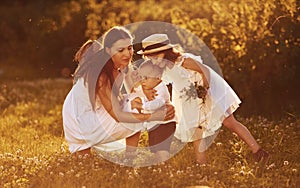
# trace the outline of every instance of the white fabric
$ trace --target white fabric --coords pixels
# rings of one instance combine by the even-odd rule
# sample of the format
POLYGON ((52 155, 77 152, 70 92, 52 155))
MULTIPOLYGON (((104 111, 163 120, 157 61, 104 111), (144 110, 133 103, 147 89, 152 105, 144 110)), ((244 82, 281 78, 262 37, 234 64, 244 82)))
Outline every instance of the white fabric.
MULTIPOLYGON (((123 110, 123 111, 128 112, 133 112, 138 113, 137 109, 132 109, 131 106, 131 102, 134 98, 139 97, 142 99, 143 107, 143 112, 146 113, 151 113, 163 106, 164 104, 169 103, 170 103, 170 94, 169 94, 167 86, 162 82, 155 87, 154 88, 157 92, 156 91, 157 96, 155 96, 155 99, 149 101, 143 92, 142 86, 137 86, 139 87, 135 88, 134 93, 129 93, 131 94, 124 95, 123 110)), ((143 125, 145 129, 145 130, 149 130, 155 126, 155 125, 162 124, 175 121, 175 117, 171 120, 165 121, 158 121, 144 122, 143 125)), ((126 127, 128 128, 135 131, 139 130, 139 127, 135 127, 131 126, 132 127, 126 127)))
MULTIPOLYGON (((190 142, 202 138, 212 138, 218 131, 221 126, 224 119, 236 110, 241 102, 239 98, 225 80, 221 77, 209 67, 203 64, 201 57, 186 53, 181 57, 183 57, 182 61, 174 65, 171 69, 167 67, 163 74, 162 80, 166 83, 172 83, 172 102, 175 107, 176 115, 178 119, 178 123, 175 134, 176 137, 184 142, 190 142), (198 62, 201 69, 204 73, 209 83, 209 90, 204 104, 202 103, 202 99, 197 98, 195 99, 191 98, 187 100, 187 96, 181 91, 185 88, 188 88, 195 81, 203 84, 203 81, 199 73, 184 68, 181 65, 185 58, 191 58, 198 62), (195 131, 200 132, 195 138, 195 131), (198 126, 203 128, 199 131, 198 126)), ((204 150, 211 144, 213 139, 210 139, 209 143, 205 144, 206 146, 204 150)))
POLYGON ((125 127, 127 126, 139 126, 142 130, 142 123, 119 123, 115 121, 105 109, 103 106, 98 103, 96 111, 92 111, 92 106, 90 102, 88 94, 88 90, 84 82, 83 78, 79 78, 77 82, 75 83, 65 99, 62 112, 63 114, 63 121, 65 138, 69 145, 69 149, 71 153, 78 151, 86 149, 92 147, 96 145, 103 144, 119 140, 134 134, 136 132, 125 127))
POLYGON ((125 150, 126 148, 126 140, 125 138, 123 139, 111 142, 104 144, 98 144, 93 146, 93 148, 97 151, 107 152, 118 151, 125 150))

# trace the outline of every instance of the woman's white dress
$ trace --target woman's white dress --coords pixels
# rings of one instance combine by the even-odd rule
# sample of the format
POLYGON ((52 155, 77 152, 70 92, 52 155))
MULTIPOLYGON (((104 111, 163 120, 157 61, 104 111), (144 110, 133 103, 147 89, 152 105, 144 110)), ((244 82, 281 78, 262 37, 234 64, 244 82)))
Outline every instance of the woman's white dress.
POLYGON ((136 131, 131 130, 125 127, 131 125, 140 125, 141 129, 143 128, 142 123, 119 123, 114 120, 101 104, 97 104, 96 110, 93 110, 89 99, 88 90, 84 82, 83 78, 79 78, 70 91, 67 96, 64 102, 62 113, 63 117, 63 123, 65 138, 69 145, 69 149, 71 153, 89 148, 94 146, 108 143, 125 138, 135 133, 136 131))
POLYGON ((205 151, 212 143, 222 125, 223 120, 236 110, 241 102, 239 98, 225 80, 209 67, 203 64, 201 57, 186 53, 182 57, 182 61, 178 62, 171 68, 167 67, 163 74, 162 80, 166 83, 172 83, 172 102, 174 105, 178 122, 175 133, 175 136, 183 142, 189 142, 201 139, 199 151, 205 151), (192 97, 188 99, 188 96, 183 91, 184 88, 189 90, 191 83, 198 82, 199 84, 203 84, 203 80, 199 73, 183 68, 182 64, 185 58, 191 58, 198 62, 201 69, 204 73, 209 83, 209 89, 204 103, 202 103, 202 99, 192 97))

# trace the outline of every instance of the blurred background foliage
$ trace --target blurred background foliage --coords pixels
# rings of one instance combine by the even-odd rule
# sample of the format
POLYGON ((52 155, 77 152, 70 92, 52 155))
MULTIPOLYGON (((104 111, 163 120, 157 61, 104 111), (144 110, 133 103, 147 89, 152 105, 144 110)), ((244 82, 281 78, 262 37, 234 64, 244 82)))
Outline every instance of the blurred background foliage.
MULTIPOLYGON (((116 25, 125 25, 136 22, 145 21, 159 21, 174 24, 190 31, 204 41, 216 58, 222 70, 223 76, 237 92, 243 101, 243 107, 239 112, 244 113, 271 115, 276 116, 283 112, 292 116, 299 114, 300 98, 300 76, 299 67, 300 51, 299 47, 300 39, 299 14, 300 8, 296 0, 268 0, 264 1, 250 0, 174 0, 167 1, 159 0, 140 1, 136 0, 108 0, 104 1, 98 0, 54 0, 50 1, 44 0, 2 0, 0 7, 0 47, 0 79, 30 79, 61 76, 68 77, 74 70, 76 65, 72 60, 75 53, 82 43, 89 39, 95 39, 99 37, 109 28, 116 25)), ((178 37, 183 41, 192 46, 198 44, 185 37, 182 33, 178 32, 178 37)))

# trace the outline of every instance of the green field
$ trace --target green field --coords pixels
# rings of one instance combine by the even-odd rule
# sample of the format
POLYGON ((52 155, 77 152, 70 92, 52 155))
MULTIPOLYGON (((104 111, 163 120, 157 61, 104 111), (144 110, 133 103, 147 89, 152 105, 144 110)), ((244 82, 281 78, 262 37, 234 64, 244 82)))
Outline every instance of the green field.
POLYGON ((23 81, 1 81, 0 86, 0 183, 0 187, 137 187, 198 187, 202 186, 215 187, 300 187, 300 154, 299 139, 300 120, 299 116, 294 114, 283 115, 282 120, 273 120, 262 117, 252 116, 250 112, 248 117, 236 117, 248 127, 260 144, 264 146, 270 153, 271 157, 268 164, 263 168, 251 160, 251 152, 243 142, 224 127, 208 151, 209 165, 205 166, 200 166, 194 163, 193 148, 189 143, 182 151, 163 164, 146 167, 135 168, 117 165, 97 156, 91 157, 73 157, 68 152, 67 145, 64 141, 61 112, 63 101, 72 84, 71 80, 65 79, 47 79, 45 80, 23 81))

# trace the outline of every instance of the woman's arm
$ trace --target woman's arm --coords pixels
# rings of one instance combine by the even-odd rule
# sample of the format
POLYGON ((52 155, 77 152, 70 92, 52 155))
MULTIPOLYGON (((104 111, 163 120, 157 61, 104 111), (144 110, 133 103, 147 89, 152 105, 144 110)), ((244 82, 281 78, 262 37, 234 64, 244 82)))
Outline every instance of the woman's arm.
POLYGON ((149 101, 145 101, 142 107, 145 110, 149 111, 153 111, 158 109, 162 107, 166 102, 163 98, 159 97, 157 97, 153 100, 149 101))
POLYGON ((166 120, 172 119, 174 116, 174 107, 170 106, 166 106, 168 108, 160 109, 151 114, 148 114, 123 112, 121 106, 117 97, 113 94, 111 89, 105 78, 102 74, 99 78, 98 85, 98 90, 96 94, 99 96, 101 103, 110 115, 118 122, 136 123, 141 122, 147 121, 166 120))

